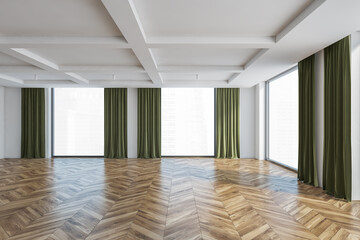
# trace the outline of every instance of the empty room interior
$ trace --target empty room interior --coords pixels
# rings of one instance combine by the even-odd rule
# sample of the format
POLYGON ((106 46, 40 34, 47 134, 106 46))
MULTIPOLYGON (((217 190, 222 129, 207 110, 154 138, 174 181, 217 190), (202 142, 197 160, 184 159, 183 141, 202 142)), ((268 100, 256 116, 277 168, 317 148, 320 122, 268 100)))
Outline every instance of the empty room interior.
POLYGON ((64 0, 0 0, 0 240, 11 239, 31 240, 112 239, 244 239, 360 239, 360 0, 64 0))

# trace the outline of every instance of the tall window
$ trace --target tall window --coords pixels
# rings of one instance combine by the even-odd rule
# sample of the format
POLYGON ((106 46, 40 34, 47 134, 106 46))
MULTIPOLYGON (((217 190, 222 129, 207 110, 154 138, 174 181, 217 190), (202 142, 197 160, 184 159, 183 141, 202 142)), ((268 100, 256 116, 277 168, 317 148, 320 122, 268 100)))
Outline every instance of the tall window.
POLYGON ((201 89, 201 88, 192 89, 188 88, 163 88, 162 93, 162 155, 167 156, 214 156, 214 89, 206 88, 201 89))
POLYGON ((104 89, 90 88, 56 88, 54 91, 54 124, 53 128, 54 152, 54 156, 102 156, 104 153, 104 89))
POLYGON ((268 158, 272 160, 293 168, 297 169, 298 161, 298 72, 297 69, 279 78, 268 83, 268 135, 268 158))

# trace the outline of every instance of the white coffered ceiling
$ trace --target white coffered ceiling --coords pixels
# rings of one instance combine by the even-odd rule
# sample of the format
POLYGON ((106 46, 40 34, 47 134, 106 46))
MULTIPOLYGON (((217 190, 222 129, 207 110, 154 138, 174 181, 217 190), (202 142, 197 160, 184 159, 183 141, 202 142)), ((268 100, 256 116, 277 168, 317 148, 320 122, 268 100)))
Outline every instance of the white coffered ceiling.
POLYGON ((360 0, 173 0, 0 0, 0 85, 23 87, 222 87, 249 87, 266 80, 293 66, 299 61, 347 35, 360 29, 360 0))

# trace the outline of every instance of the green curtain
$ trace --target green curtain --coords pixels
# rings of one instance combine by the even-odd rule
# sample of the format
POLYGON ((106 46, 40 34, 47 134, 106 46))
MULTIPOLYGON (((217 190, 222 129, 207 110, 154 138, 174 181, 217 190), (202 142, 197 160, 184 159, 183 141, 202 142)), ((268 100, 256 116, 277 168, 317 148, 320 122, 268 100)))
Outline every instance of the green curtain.
POLYGON ((105 88, 104 91, 104 158, 127 158, 127 88, 105 88))
POLYGON ((217 88, 216 91, 216 158, 240 158, 240 146, 239 123, 240 119, 239 100, 240 91, 239 88, 217 88))
POLYGON ((45 89, 41 88, 23 88, 21 91, 21 132, 21 158, 45 158, 45 89))
POLYGON ((317 166, 316 155, 315 121, 315 54, 298 63, 299 89, 299 138, 298 161, 298 179, 303 182, 311 185, 318 186, 317 166))
POLYGON ((325 97, 324 144, 323 187, 326 192, 337 197, 351 200, 351 87, 350 64, 350 38, 349 36, 341 40, 324 49, 325 73, 324 93, 325 97))
POLYGON ((138 91, 138 156, 140 158, 161 158, 161 88, 139 88, 138 91))

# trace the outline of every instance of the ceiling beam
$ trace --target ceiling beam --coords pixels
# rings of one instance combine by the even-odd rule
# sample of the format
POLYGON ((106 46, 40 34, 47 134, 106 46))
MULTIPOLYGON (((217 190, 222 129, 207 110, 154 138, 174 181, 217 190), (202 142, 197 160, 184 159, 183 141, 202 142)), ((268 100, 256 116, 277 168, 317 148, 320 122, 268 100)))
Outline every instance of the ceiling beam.
POLYGON ((180 88, 185 85, 186 86, 191 87, 210 88, 230 88, 234 86, 229 86, 226 80, 195 80, 191 81, 185 80, 165 80, 163 86, 163 87, 168 88, 166 87, 173 88, 180 88))
POLYGON ((59 66, 45 58, 42 57, 26 49, 22 48, 14 48, 8 49, 0 48, 0 51, 6 54, 25 62, 33 65, 40 68, 48 71, 55 74, 63 76, 67 79, 71 80, 79 84, 87 84, 90 82, 89 81, 78 75, 67 72, 66 73, 59 70, 59 66))
POLYGON ((34 66, 0 66, 0 72, 3 73, 31 73, 35 74, 46 73, 47 71, 34 66))
POLYGON ((261 50, 254 55, 245 65, 244 68, 246 69, 248 68, 262 56, 269 50, 267 49, 263 49, 261 50))
POLYGON ((231 83, 240 76, 240 73, 236 73, 234 74, 233 74, 227 82, 228 82, 229 85, 231 83))
POLYGON ((89 82, 90 81, 81 76, 76 73, 69 72, 65 72, 65 73, 68 77, 69 75, 71 79, 75 82, 79 84, 83 83, 87 83, 88 84, 89 82))
MULTIPOLYGON (((244 71, 243 72, 247 69, 254 63, 264 55, 269 49, 262 49, 256 53, 245 65, 244 67, 244 71)), ((231 83, 234 83, 240 76, 241 71, 239 73, 233 74, 228 81, 229 85, 231 83)))
POLYGON ((59 69, 58 65, 49 60, 26 49, 22 48, 12 48, 5 52, 8 54, 23 61, 31 64, 35 66, 37 66, 46 70, 59 70, 59 69))
MULTIPOLYGON (((165 80, 162 87, 180 88, 186 86, 192 87, 209 88, 238 88, 242 86, 236 85, 228 85, 227 81, 223 80, 198 80, 194 81, 182 80, 165 80)), ((102 88, 106 87, 113 88, 117 87, 128 88, 157 88, 149 79, 148 81, 144 80, 122 81, 104 81, 92 80, 86 87, 97 87, 102 88)), ((73 88, 82 87, 81 85, 75 84, 70 81, 66 81, 51 80, 47 81, 25 81, 23 86, 30 87, 47 87, 51 88, 54 87, 58 87, 67 88, 65 87, 73 88)))
POLYGON ((244 67, 242 66, 158 66, 158 71, 162 73, 168 73, 166 72, 177 73, 192 73, 221 72, 233 72, 235 73, 244 71, 244 67))
POLYGON ((283 37, 284 37, 312 13, 326 1, 327 0, 315 0, 303 11, 293 20, 276 36, 276 42, 280 41, 283 37))
POLYGON ((135 8, 134 4, 132 0, 102 0, 103 4, 109 13, 113 20, 128 42, 132 47, 133 51, 155 85, 161 85, 162 81, 160 74, 157 70, 157 66, 154 58, 151 52, 146 43, 146 37, 137 12, 135 8))
POLYGON ((194 48, 269 48, 275 44, 275 37, 245 37, 225 38, 203 37, 153 37, 147 39, 147 46, 150 48, 175 48, 179 47, 194 48))
POLYGON ((13 48, 32 48, 55 47, 86 47, 109 48, 130 48, 130 46, 127 42, 123 37, 20 37, 0 37, 0 47, 13 48))
MULTIPOLYGON (((140 66, 115 66, 117 65, 111 66, 107 65, 107 66, 103 65, 95 66, 72 65, 67 65, 69 66, 62 65, 64 66, 58 66, 59 70, 59 71, 66 72, 74 72, 97 73, 107 73, 111 74, 132 73, 145 73, 145 70, 140 66)), ((43 69, 41 69, 35 66, 0 66, 0 72, 3 73, 23 73, 42 74, 47 73, 47 71, 43 69)))
POLYGON ((146 71, 140 66, 115 66, 117 65, 111 66, 77 66, 74 65, 70 66, 59 66, 59 70, 66 72, 76 72, 97 73, 114 73, 112 74, 119 73, 143 73, 146 71))
MULTIPOLYGON (((292 31, 301 23, 307 18, 327 0, 315 0, 307 7, 277 34, 275 38, 275 45, 278 46, 287 35, 292 31)), ((261 50, 245 64, 244 68, 247 70, 252 66, 260 61, 267 53, 268 52, 274 48, 270 48, 268 49, 263 49, 261 50)), ((244 76, 239 74, 234 74, 228 81, 228 83, 236 84, 240 79, 240 78, 244 76)), ((249 71, 244 71, 245 74, 249 71)))
MULTIPOLYGON (((129 88, 133 88, 150 87, 148 88, 156 87, 151 80, 142 80, 122 81, 124 80, 119 81, 107 80, 109 81, 99 80, 93 80, 87 85, 85 86, 90 87, 97 87, 101 88, 108 87, 112 88, 116 87, 129 88)), ((72 88, 83 87, 80 85, 76 84, 71 81, 55 80, 47 80, 37 81, 31 80, 33 81, 27 80, 29 81, 25 81, 24 86, 29 87, 47 87, 51 88, 56 87, 68 88, 66 87, 72 88)), ((1 78, 0 81, 1 83, 1 78)))
POLYGON ((0 73, 0 79, 3 80, 8 81, 13 83, 24 84, 24 81, 20 79, 4 74, 0 73))

